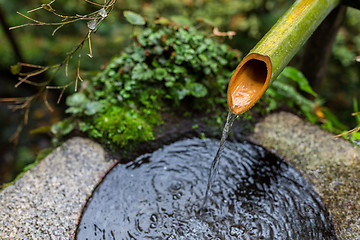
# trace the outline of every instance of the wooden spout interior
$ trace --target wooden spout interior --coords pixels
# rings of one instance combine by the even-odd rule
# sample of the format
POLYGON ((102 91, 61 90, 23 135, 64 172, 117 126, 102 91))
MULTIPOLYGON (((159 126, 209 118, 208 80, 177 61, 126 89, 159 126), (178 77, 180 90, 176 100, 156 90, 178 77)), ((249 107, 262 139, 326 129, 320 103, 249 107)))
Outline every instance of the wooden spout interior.
POLYGON ((245 112, 251 108, 260 98, 264 93, 270 81, 272 70, 270 58, 256 53, 252 53, 243 59, 235 71, 230 81, 228 89, 228 93, 227 98, 230 111, 236 114, 240 114, 245 112))

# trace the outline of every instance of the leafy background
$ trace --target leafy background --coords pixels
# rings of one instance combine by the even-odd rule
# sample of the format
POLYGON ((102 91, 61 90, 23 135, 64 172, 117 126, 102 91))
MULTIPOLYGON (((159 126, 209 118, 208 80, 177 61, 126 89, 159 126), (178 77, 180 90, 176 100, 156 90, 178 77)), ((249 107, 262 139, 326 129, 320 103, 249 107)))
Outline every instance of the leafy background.
MULTIPOLYGON (((115 54, 119 54, 134 43, 133 35, 145 31, 146 27, 130 25, 124 18, 123 11, 128 10, 138 13, 145 17, 148 22, 152 22, 158 17, 163 17, 175 22, 180 25, 195 26, 209 25, 218 27, 222 32, 235 31, 236 35, 232 39, 224 38, 220 40, 245 55, 257 41, 262 37, 294 1, 280 0, 259 0, 249 1, 227 0, 181 0, 177 1, 165 0, 146 1, 138 0, 123 0, 117 2, 117 7, 106 22, 94 36, 93 43, 94 58, 90 59, 83 54, 82 62, 85 78, 95 76, 96 72, 105 68, 115 54)), ((322 102, 324 106, 331 110, 341 123, 349 129, 359 124, 351 114, 355 110, 360 98, 359 78, 360 70, 359 63, 354 61, 354 57, 360 55, 360 14, 358 10, 348 8, 346 19, 338 34, 326 77, 320 86, 315 89, 317 101, 322 102)), ((65 99, 59 104, 55 104, 59 92, 53 91, 49 97, 55 111, 50 114, 43 105, 35 106, 31 113, 30 124, 22 133, 18 147, 14 148, 7 140, 15 130, 20 119, 20 115, 7 111, 7 103, 0 103, 0 121, 2 128, 0 134, 1 152, 0 182, 9 181, 28 164, 33 162, 40 149, 51 145, 51 136, 46 134, 31 134, 29 130, 52 124, 68 116, 64 114, 66 108, 65 99)), ((64 28, 52 38, 51 34, 53 27, 29 27, 18 29, 13 31, 22 54, 25 61, 34 64, 48 65, 60 62, 87 31, 86 23, 79 23, 64 28)), ((35 90, 27 86, 22 86, 15 89, 16 77, 11 75, 9 69, 17 60, 2 28, 0 34, 0 50, 2 58, 0 60, 1 84, 0 97, 12 97, 27 96, 33 94, 35 90)), ((24 13, 28 10, 35 8, 47 1, 33 0, 16 0, 10 1, 0 0, 0 5, 9 25, 14 26, 25 23, 26 19, 16 14, 16 10, 24 13)), ((277 91, 270 91, 266 93, 271 97, 264 99, 263 111, 270 111, 282 99, 286 101, 286 94, 291 94, 292 89, 283 89, 285 78, 297 79, 290 68, 283 80, 278 81, 274 87, 277 91), (282 95, 278 95, 278 91, 284 91, 282 95)), ((88 13, 97 9, 84 1, 57 0, 53 5, 63 13, 88 13)), ((302 104, 306 100, 302 100, 293 92, 291 98, 294 106, 300 108, 309 108, 310 104, 302 104)), ((36 18, 52 21, 54 16, 42 11, 35 11, 32 16, 36 18)), ((55 79, 57 85, 62 85, 66 80, 65 74, 62 70, 55 79)), ((291 63, 294 68, 298 66, 301 55, 301 50, 291 63)), ((157 73, 159 79, 164 73, 160 67, 157 73)), ((66 95, 72 94, 70 88, 66 95)), ((75 62, 70 67, 75 68, 75 62)), ((318 115, 325 112, 321 110, 318 115)))

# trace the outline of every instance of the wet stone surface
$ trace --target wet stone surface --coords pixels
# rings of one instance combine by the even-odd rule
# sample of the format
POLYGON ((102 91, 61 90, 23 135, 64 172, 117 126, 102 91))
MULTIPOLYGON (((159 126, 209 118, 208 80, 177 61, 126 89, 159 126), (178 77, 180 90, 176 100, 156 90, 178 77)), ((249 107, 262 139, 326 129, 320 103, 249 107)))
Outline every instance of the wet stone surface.
POLYGON ((314 125, 303 120, 292 114, 284 112, 270 115, 261 122, 257 124, 252 139, 268 149, 277 153, 284 157, 289 163, 304 174, 320 195, 322 201, 329 211, 333 219, 337 234, 340 239, 360 239, 360 149, 344 139, 338 138, 314 125))
MULTIPOLYGON (((13 185, 8 187, 0 192, 0 239, 68 239, 74 236, 81 212, 88 198, 108 169, 113 165, 114 161, 106 161, 104 150, 101 146, 89 140, 81 138, 75 138, 68 141, 25 174, 13 185)), ((279 113, 268 116, 261 122, 257 124, 252 139, 269 149, 281 155, 309 180, 332 216, 339 239, 360 239, 360 150, 342 139, 335 139, 332 135, 309 123, 305 122, 298 117, 288 113, 279 113)), ((215 203, 221 201, 213 198, 211 204, 207 206, 208 211, 201 216, 190 211, 188 216, 196 216, 190 219, 194 231, 212 225, 202 221, 202 216, 208 216, 209 222, 213 217, 212 213, 216 213, 217 219, 226 211, 231 212, 226 208, 217 208, 213 211, 211 207, 215 203)), ((257 224, 264 218, 264 212, 258 206, 267 206, 265 200, 255 201, 261 194, 256 195, 255 200, 243 194, 245 200, 239 205, 249 212, 251 207, 260 212, 252 219, 258 219, 257 224)), ((191 130, 194 123, 190 122, 186 125, 175 125, 169 126, 168 131, 159 131, 165 137, 183 133, 181 137, 193 137, 191 130)), ((232 236, 249 233, 244 233, 244 228, 228 221, 231 227, 224 230, 232 236)), ((251 229, 253 235, 262 231, 266 232, 266 226, 258 229, 248 220, 247 225, 242 225, 251 229)), ((248 178, 248 185, 242 174, 236 174, 240 180, 245 182, 240 187, 254 185, 256 177, 248 178)), ((202 187, 193 202, 195 210, 200 203, 198 196, 202 199, 206 187, 202 187)), ((102 229, 97 229, 97 239, 103 239, 105 226, 96 225, 102 229)), ((289 210, 287 215, 274 214, 280 218, 287 219, 297 211, 289 210)), ((236 130, 233 134, 236 139, 245 139, 240 134, 242 130, 236 130)), ((184 185, 174 184, 174 191, 182 191, 184 185)), ((205 172, 200 174, 207 176, 210 163, 204 163, 205 172)), ((272 183, 291 181, 286 179, 280 180, 270 177, 272 183)), ((208 128, 203 128, 199 125, 197 137, 208 128)), ((313 204, 318 203, 319 199, 313 192, 309 195, 314 196, 313 204)), ((207 155, 211 161, 214 155, 209 148, 207 155)), ((175 140, 164 138, 160 145, 175 140)), ((231 185, 228 190, 220 190, 224 192, 234 192, 231 185)), ((165 220, 156 216, 153 220, 160 222, 165 220)), ((176 218, 174 222, 183 222, 183 218, 176 218)), ((245 219, 251 219, 250 216, 242 213, 245 219)), ((214 187, 214 193, 219 192, 219 187, 214 187)), ((248 167, 243 167, 241 171, 253 169, 248 167)), ((288 165, 281 163, 280 170, 288 165)), ((327 223, 327 214, 319 214, 324 217, 327 223)), ((95 229, 95 225, 89 225, 89 229, 95 229)), ((184 182, 178 175, 172 174, 179 179, 184 182)), ((185 206, 179 205, 178 208, 185 209, 185 206)), ((119 188, 126 180, 122 179, 119 188)), ((275 185, 262 185, 266 187, 275 185)), ((223 160, 220 165, 225 165, 223 160)), ((280 207, 280 212, 285 209, 280 207)), ((150 221, 148 217, 143 219, 150 221)), ((318 208, 323 209, 321 204, 318 208)))
POLYGON ((234 239, 336 239, 329 215, 310 185, 292 168, 279 158, 260 147, 244 142, 226 144, 220 164, 219 173, 215 180, 205 209, 200 209, 206 188, 210 164, 219 146, 219 140, 188 139, 176 142, 160 149, 151 154, 144 154, 131 163, 117 165, 106 177, 96 190, 86 207, 79 225, 77 239, 234 239))
POLYGON ((74 236, 78 219, 82 209, 97 183, 99 182, 105 172, 114 162, 105 160, 105 152, 101 146, 87 139, 79 138, 73 138, 57 149, 45 158, 37 165, 27 172, 13 185, 9 186, 0 192, 0 239, 8 240, 17 239, 69 239, 74 236))

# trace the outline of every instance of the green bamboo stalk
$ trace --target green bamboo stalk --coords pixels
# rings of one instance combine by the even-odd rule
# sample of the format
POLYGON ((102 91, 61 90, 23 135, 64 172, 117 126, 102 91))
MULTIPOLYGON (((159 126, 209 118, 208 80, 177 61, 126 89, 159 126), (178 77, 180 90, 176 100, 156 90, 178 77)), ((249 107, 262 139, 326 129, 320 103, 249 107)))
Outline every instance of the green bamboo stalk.
POLYGON ((228 89, 228 104, 231 111, 236 114, 240 114, 247 111, 258 101, 265 91, 269 83, 275 79, 316 29, 325 18, 340 2, 340 0, 298 0, 292 6, 277 22, 248 54, 239 65, 235 71, 230 81, 228 89))

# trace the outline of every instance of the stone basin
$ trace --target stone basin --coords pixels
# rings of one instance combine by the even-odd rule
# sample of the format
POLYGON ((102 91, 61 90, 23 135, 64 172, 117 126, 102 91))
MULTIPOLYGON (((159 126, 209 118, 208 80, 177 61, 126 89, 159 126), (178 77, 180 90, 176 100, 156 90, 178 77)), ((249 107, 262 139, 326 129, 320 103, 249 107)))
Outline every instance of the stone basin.
MULTIPOLYGON (((108 155, 100 145, 84 138, 75 137, 69 140, 54 151, 10 186, 0 192, 0 239, 71 239, 75 237, 76 229, 84 206, 94 190, 108 172, 117 162, 115 158, 108 155)), ((360 239, 360 198, 359 194, 360 166, 360 151, 354 146, 345 140, 336 138, 332 135, 292 114, 283 112, 267 116, 263 121, 256 124, 254 133, 248 138, 280 156, 299 171, 313 186, 320 196, 323 202, 332 216, 339 239, 360 239)))

